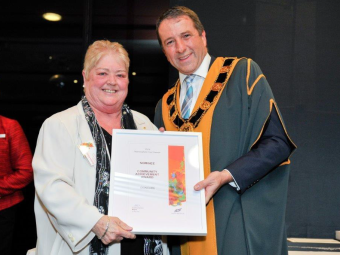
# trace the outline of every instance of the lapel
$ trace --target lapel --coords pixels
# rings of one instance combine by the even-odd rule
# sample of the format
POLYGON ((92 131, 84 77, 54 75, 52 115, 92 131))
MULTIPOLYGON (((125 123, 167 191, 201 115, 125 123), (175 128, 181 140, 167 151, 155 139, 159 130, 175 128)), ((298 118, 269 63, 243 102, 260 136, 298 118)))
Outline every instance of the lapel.
POLYGON ((92 141, 94 145, 94 143, 93 138, 90 130, 86 119, 85 118, 85 114, 84 114, 82 106, 81 101, 77 104, 77 107, 79 114, 77 117, 78 119, 77 118, 79 136, 81 140, 81 142, 87 142, 92 141))
MULTIPOLYGON (((77 117, 78 133, 80 140, 80 144, 90 142, 95 146, 95 141, 94 141, 89 127, 86 118, 85 120, 85 115, 83 110, 81 100, 77 105, 78 115, 77 117)), ((91 166, 89 162, 87 162, 89 167, 95 167, 96 165, 91 166)), ((96 156, 96 147, 94 147, 94 152, 96 156)), ((84 160, 87 160, 85 157, 84 160)))
MULTIPOLYGON (((215 69, 212 71, 210 70, 212 66, 216 59, 216 57, 211 56, 211 60, 209 65, 209 69, 206 77, 202 86, 201 90, 195 103, 195 105, 192 112, 196 111, 199 107, 203 101, 210 91, 213 82, 217 76, 219 71, 215 71, 215 69)), ((179 98, 178 99, 179 101, 179 98)))

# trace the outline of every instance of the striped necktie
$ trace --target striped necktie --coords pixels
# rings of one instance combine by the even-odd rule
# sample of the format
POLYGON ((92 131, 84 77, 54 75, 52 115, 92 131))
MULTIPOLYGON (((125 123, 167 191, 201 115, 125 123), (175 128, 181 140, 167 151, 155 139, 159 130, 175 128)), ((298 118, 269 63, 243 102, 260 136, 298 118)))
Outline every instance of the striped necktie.
POLYGON ((192 84, 194 79, 196 75, 194 74, 190 74, 192 75, 188 75, 185 79, 187 89, 185 97, 183 102, 181 108, 182 117, 185 119, 188 119, 190 115, 190 108, 192 101, 193 93, 193 89, 192 84))

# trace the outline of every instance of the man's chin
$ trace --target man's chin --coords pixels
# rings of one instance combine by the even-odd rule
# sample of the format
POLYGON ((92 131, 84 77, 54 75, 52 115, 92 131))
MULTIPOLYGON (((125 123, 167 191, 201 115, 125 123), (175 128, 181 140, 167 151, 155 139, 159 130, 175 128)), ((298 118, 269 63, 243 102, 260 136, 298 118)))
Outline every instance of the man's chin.
POLYGON ((195 70, 195 68, 191 66, 191 63, 187 63, 189 64, 183 64, 179 65, 176 67, 175 68, 181 73, 187 75, 192 74, 195 70))
POLYGON ((188 75, 192 74, 197 70, 193 69, 180 69, 182 70, 178 69, 179 72, 183 74, 188 75))

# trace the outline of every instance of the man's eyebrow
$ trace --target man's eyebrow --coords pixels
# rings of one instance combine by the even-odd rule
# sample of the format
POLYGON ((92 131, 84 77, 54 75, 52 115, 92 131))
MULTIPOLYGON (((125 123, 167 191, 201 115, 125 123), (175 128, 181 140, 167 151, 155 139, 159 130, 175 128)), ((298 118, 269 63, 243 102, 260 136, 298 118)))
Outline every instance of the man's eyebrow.
MULTIPOLYGON (((191 34, 193 33, 189 30, 187 30, 185 31, 180 33, 180 35, 183 35, 188 33, 191 34)), ((169 37, 165 39, 164 38, 164 42, 170 39, 173 39, 174 37, 175 36, 171 36, 169 37)))
POLYGON ((171 36, 169 37, 165 39, 164 38, 164 42, 170 39, 173 39, 175 37, 171 36))

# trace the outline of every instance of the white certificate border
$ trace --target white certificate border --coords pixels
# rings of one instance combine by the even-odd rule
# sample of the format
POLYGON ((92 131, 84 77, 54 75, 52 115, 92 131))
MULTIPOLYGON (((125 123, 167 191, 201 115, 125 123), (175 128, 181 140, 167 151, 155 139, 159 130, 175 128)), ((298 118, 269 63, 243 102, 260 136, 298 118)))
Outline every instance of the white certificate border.
MULTIPOLYGON (((196 137, 198 142, 199 164, 199 176, 200 180, 204 180, 204 172, 203 153, 202 132, 186 132, 166 131, 162 132, 158 131, 144 130, 133 130, 117 129, 113 129, 112 134, 112 156, 118 150, 119 150, 118 146, 117 141, 119 135, 124 135, 128 136, 130 135, 137 136, 135 135, 150 136, 155 136, 153 137, 162 136, 177 136, 185 138, 186 137, 196 137)), ((176 232, 170 231, 159 232, 155 231, 132 231, 133 233, 138 234, 144 234, 167 235, 179 235, 202 236, 207 236, 207 221, 206 216, 205 193, 204 189, 200 191, 201 211, 202 230, 200 231, 193 232, 189 230, 187 231, 176 232)), ((108 209, 109 207, 108 215, 112 215, 112 207, 110 207, 110 203, 113 203, 113 193, 110 188, 109 204, 108 209)), ((125 223, 129 224, 128 222, 125 223)))

